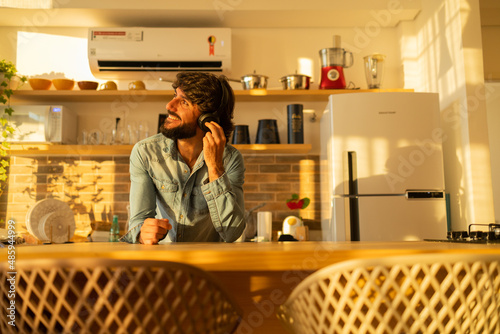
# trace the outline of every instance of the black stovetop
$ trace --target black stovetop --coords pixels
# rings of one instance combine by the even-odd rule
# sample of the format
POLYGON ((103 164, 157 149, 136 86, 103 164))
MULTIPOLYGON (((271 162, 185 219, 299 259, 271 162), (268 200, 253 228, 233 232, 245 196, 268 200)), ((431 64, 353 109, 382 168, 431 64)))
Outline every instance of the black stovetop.
POLYGON ((447 239, 425 239, 425 241, 450 242, 455 243, 485 244, 500 244, 500 224, 470 224, 467 231, 451 231, 447 233, 447 239), (484 229, 482 230, 477 230, 475 229, 479 227, 484 229), (475 230, 472 230, 473 227, 475 230))

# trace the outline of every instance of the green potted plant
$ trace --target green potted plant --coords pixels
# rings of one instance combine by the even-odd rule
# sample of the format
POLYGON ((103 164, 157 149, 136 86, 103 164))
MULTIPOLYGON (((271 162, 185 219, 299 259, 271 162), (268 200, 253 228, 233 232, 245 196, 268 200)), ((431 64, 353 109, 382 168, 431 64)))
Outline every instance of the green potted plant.
POLYGON ((17 75, 17 70, 15 66, 12 62, 4 60, 0 60, 0 103, 5 106, 4 111, 0 117, 0 195, 1 195, 5 186, 5 182, 7 178, 6 169, 9 165, 8 159, 3 158, 7 155, 7 151, 10 147, 10 143, 5 140, 13 133, 14 129, 10 123, 10 117, 14 111, 10 104, 10 99, 18 84, 26 82, 27 78, 24 76, 17 75))

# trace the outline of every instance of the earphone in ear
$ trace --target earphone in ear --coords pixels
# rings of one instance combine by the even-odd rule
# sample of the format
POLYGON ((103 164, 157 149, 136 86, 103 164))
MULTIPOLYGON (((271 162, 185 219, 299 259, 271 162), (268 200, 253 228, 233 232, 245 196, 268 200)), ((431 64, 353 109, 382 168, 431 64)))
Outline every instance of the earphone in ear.
POLYGON ((214 122, 219 123, 220 117, 222 113, 223 107, 227 106, 228 94, 227 89, 224 84, 220 77, 218 79, 221 86, 221 93, 222 91, 221 101, 216 111, 211 113, 205 113, 200 115, 198 119, 198 124, 201 129, 205 132, 210 132, 210 131, 206 125, 207 122, 214 122))

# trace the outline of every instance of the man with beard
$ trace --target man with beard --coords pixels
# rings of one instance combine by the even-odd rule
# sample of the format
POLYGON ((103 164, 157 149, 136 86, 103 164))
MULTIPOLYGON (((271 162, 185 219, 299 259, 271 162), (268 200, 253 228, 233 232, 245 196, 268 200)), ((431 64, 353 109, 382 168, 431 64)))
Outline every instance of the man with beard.
POLYGON ((233 130, 234 94, 225 77, 204 73, 178 73, 174 86, 174 98, 166 106, 168 116, 160 128, 161 133, 140 141, 134 146, 130 158, 130 175, 131 179, 129 231, 121 240, 132 243, 154 244, 171 241, 178 242, 233 242, 239 238, 245 227, 243 189, 245 167, 241 153, 233 147, 226 144, 233 130))

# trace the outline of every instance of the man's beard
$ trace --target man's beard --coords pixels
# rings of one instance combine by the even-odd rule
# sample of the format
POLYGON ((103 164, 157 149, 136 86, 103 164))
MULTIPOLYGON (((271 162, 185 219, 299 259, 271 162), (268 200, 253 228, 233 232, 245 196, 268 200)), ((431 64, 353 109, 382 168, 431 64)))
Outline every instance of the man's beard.
POLYGON ((197 128, 197 124, 184 124, 171 129, 166 129, 165 127, 165 123, 163 123, 160 128, 160 132, 166 137, 174 140, 191 138, 195 136, 197 128))

